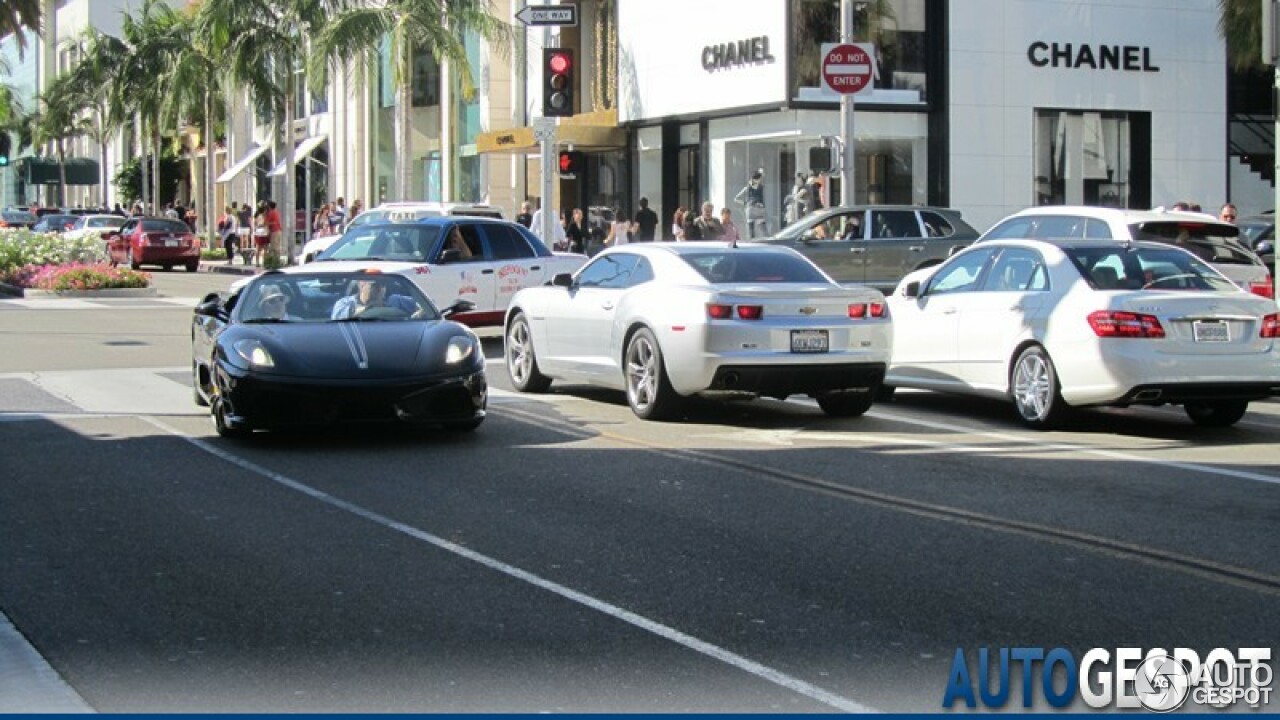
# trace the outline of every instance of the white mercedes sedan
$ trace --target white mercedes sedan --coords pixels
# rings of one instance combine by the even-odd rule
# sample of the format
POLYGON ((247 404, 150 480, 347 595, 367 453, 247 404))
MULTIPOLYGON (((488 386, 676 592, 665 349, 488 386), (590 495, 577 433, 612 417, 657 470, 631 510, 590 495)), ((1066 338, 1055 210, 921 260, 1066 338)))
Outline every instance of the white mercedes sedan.
POLYGON ((515 389, 526 392, 544 392, 554 379, 624 390, 633 412, 643 419, 663 419, 678 413, 684 398, 695 394, 784 398, 797 393, 812 396, 829 416, 859 416, 869 409, 882 381, 890 353, 891 324, 882 293, 870 288, 840 286, 807 259, 790 248, 717 242, 629 244, 600 253, 574 275, 558 274, 549 286, 521 289, 511 300, 505 318, 505 361, 515 389))
POLYGON ((1243 291, 1198 256, 1180 248, 1152 242, 995 240, 973 245, 939 266, 907 275, 888 300, 894 323, 894 352, 885 385, 1011 398, 1024 424, 1041 428, 1055 425, 1071 407, 1181 404, 1191 420, 1202 426, 1230 426, 1243 417, 1250 401, 1280 395, 1280 316, 1274 301, 1243 291))

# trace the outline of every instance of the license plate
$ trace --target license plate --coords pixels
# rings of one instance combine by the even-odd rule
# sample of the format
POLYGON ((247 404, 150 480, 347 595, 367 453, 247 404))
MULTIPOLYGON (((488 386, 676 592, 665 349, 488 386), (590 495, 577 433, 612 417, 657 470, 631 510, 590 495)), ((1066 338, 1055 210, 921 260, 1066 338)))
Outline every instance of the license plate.
POLYGON ((179 244, 179 240, 176 238, 165 238, 165 247, 177 247, 179 244))
POLYGON ((1228 324, 1224 321, 1193 321, 1193 332, 1195 342, 1230 342, 1230 334, 1228 324))
POLYGON ((829 352, 829 338, 827 330, 792 330, 791 335, 791 352, 796 353, 818 353, 829 352))

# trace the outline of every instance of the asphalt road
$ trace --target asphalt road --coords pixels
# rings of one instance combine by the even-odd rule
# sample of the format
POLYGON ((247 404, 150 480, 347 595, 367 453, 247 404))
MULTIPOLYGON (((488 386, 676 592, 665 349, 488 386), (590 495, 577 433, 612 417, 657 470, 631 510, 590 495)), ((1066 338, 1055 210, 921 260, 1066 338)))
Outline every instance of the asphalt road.
POLYGON ((1062 432, 1022 430, 1006 405, 908 392, 857 420, 828 420, 811 402, 700 403, 679 423, 640 423, 618 393, 560 385, 541 397, 511 393, 497 339, 486 342, 493 396, 485 425, 470 435, 378 428, 221 440, 189 395, 189 318, 194 300, 234 276, 157 274, 160 299, 0 303, 0 610, 87 706, 103 712, 294 711, 806 712, 939 710, 956 648, 1003 647, 1275 647, 1280 626, 1280 403, 1257 403, 1237 428, 1208 432, 1194 427, 1175 408, 1085 412, 1062 432))

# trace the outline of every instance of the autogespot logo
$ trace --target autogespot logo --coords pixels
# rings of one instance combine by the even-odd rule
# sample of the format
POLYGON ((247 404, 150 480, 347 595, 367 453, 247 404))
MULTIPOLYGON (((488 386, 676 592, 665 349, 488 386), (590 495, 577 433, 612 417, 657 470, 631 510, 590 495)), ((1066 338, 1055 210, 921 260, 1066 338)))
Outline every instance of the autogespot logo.
POLYGON ((1144 654, 1141 648, 1091 649, 1078 658, 1066 648, 1015 647, 1016 648, 978 648, 974 665, 962 647, 956 650, 942 702, 945 709, 959 702, 972 709, 979 703, 991 708, 1004 708, 1019 687, 1023 707, 1032 708, 1039 697, 1052 708, 1066 708, 1078 699, 1091 708, 1145 708, 1154 712, 1170 712, 1183 706, 1188 700, 1201 706, 1223 709, 1239 703, 1255 708, 1269 706, 1273 677, 1271 648, 1214 649, 1202 658, 1193 650, 1152 648, 1144 654))

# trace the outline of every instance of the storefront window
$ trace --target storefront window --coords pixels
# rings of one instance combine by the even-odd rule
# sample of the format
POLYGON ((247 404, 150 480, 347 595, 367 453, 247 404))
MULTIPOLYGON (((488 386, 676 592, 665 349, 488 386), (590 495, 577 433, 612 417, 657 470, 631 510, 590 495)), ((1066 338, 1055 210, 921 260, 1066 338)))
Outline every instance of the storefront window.
POLYGON ((1121 208, 1146 207, 1150 205, 1150 114, 1144 113, 1081 111, 1037 110, 1035 125, 1035 196, 1037 205, 1093 205, 1121 208))
MULTIPOLYGON (((854 3, 854 42, 873 44, 876 48, 877 70, 873 90, 867 95, 859 96, 859 101, 895 104, 919 104, 927 101, 926 44, 926 0, 873 0, 854 3)), ((836 101, 839 97, 820 88, 821 44, 838 42, 841 28, 840 2, 833 0, 792 0, 793 99, 804 101, 836 101)))
POLYGON ((422 48, 415 48, 412 70, 412 107, 429 107, 439 105, 440 74, 438 65, 434 57, 428 49, 422 48))

